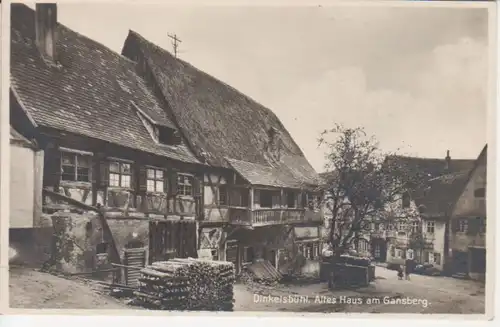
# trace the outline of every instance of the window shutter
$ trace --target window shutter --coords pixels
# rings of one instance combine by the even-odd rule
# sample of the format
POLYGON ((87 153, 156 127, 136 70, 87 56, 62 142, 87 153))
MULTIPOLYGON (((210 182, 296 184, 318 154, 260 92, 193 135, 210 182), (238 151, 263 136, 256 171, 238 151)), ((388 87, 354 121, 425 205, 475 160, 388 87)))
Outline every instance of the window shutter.
POLYGON ((163 184, 164 188, 163 192, 166 193, 170 192, 169 191, 169 186, 170 182, 169 177, 170 179, 169 172, 169 171, 164 170, 163 173, 163 179, 164 183, 163 184))
POLYGON ((177 178, 177 171, 173 170, 170 170, 168 176, 169 174, 169 193, 174 196, 177 195, 178 191, 177 178))
POLYGON ((91 182, 93 185, 94 188, 97 184, 98 180, 98 175, 99 163, 95 155, 91 159, 91 173, 90 171, 91 177, 91 182))
POLYGON ((100 154, 99 157, 99 187, 104 188, 108 187, 109 183, 109 163, 106 159, 104 155, 105 154, 100 154))
POLYGON ((194 197, 198 198, 201 197, 201 181, 199 177, 197 176, 195 176, 193 180, 193 193, 194 197))
POLYGON ((46 168, 46 185, 54 187, 54 191, 58 191, 60 183, 62 172, 61 152, 59 151, 58 146, 51 144, 46 151, 47 161, 48 164, 46 168))
POLYGON ((138 190, 139 192, 144 193, 147 191, 147 169, 145 166, 141 165, 136 165, 138 173, 138 190))

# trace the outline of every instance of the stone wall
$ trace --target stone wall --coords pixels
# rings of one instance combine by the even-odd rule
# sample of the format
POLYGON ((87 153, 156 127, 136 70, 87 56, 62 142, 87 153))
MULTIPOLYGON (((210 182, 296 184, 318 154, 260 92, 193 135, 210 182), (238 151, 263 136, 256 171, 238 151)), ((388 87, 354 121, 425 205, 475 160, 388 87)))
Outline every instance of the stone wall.
MULTIPOLYGON (((56 242, 56 250, 54 254, 55 265, 57 269, 67 273, 88 272, 99 269, 109 268, 109 256, 112 244, 109 236, 104 233, 101 223, 97 215, 92 213, 81 214, 63 213, 56 213, 52 217, 56 242)), ((115 243, 120 254, 123 259, 123 252, 126 247, 131 245, 133 241, 138 241, 139 245, 147 248, 149 244, 149 221, 145 219, 132 219, 106 218, 112 233, 115 243)), ((136 243, 133 247, 137 247, 136 243)))

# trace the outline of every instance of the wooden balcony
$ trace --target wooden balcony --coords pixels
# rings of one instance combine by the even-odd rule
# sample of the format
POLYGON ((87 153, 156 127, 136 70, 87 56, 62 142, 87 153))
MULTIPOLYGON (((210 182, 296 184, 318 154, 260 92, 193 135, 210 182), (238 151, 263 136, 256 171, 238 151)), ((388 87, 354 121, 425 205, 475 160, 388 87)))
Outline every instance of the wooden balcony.
POLYGON ((298 224, 310 222, 321 222, 322 218, 321 215, 306 215, 306 209, 267 208, 263 208, 251 210, 246 208, 230 208, 230 220, 232 224, 239 225, 254 226, 252 227, 261 226, 283 224, 298 224))

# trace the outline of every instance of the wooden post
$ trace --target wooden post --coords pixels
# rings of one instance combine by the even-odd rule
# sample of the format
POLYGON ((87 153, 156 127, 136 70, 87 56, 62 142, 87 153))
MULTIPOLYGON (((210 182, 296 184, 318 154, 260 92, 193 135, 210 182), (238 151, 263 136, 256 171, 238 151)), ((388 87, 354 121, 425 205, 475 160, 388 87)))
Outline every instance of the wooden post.
POLYGON ((254 189, 255 188, 251 187, 249 189, 249 206, 248 215, 249 215, 248 219, 250 223, 253 223, 253 218, 254 200, 254 189))
POLYGON ((33 226, 40 227, 41 223, 40 219, 42 215, 43 201, 42 188, 43 190, 43 182, 44 160, 44 151, 35 151, 34 154, 34 187, 33 192, 34 190, 33 217, 33 226))

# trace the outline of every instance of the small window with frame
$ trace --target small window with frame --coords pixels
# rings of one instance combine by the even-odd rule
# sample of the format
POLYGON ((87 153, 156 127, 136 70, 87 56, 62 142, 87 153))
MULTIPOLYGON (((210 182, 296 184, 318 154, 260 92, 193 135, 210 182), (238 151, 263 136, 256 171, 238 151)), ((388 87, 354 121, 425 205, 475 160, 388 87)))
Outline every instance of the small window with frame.
POLYGON ((426 231, 430 234, 434 234, 435 230, 435 222, 433 221, 427 221, 426 225, 427 225, 426 231))
POLYGON ((91 155, 85 155, 68 152, 61 152, 61 178, 63 181, 86 182, 91 182, 91 155))
POLYGON ((419 231, 419 222, 417 221, 413 221, 412 224, 412 228, 411 226, 412 233, 418 233, 419 231))
POLYGON ((177 179, 178 194, 180 195, 187 196, 192 196, 193 194, 193 180, 194 180, 193 176, 185 174, 178 174, 177 179))
POLYGON ((486 219, 483 217, 479 217, 477 218, 479 221, 479 233, 481 234, 485 234, 486 232, 486 219))
POLYGON ((459 220, 459 222, 458 231, 462 233, 464 233, 468 231, 468 221, 466 219, 463 219, 459 220))
POLYGON ((218 204, 221 205, 227 205, 228 203, 228 198, 227 185, 223 184, 225 185, 219 185, 218 190, 218 204))
POLYGON ((161 169, 151 168, 147 168, 147 191, 149 192, 153 192, 157 193, 164 192, 164 182, 165 184, 164 177, 164 171, 161 169))
POLYGON ((131 168, 131 164, 122 162, 115 161, 110 163, 109 168, 109 186, 114 187, 131 188, 131 177, 132 173, 131 168))

